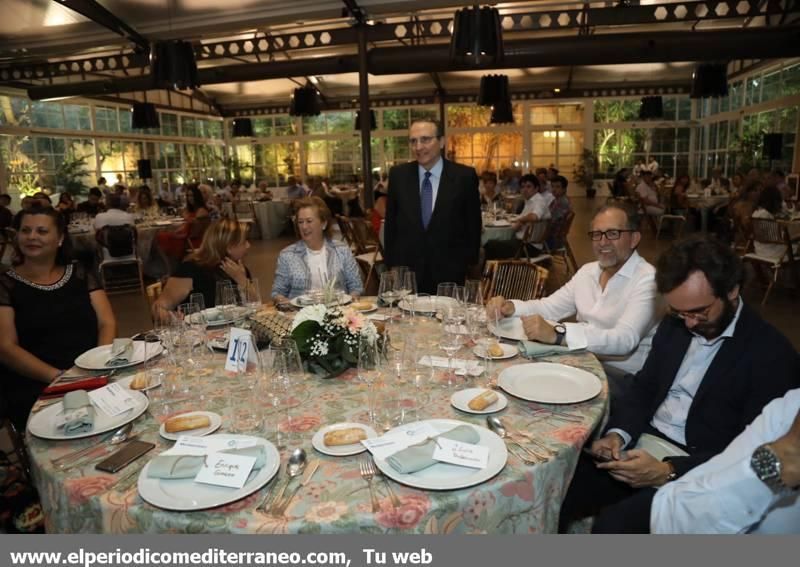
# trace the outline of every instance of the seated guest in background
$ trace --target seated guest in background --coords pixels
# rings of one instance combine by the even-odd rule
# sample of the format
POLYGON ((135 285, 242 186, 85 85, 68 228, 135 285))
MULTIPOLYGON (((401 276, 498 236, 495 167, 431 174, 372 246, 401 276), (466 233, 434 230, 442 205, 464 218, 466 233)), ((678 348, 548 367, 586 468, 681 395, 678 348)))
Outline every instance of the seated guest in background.
POLYGON ((536 170, 536 174, 539 181, 540 193, 544 198, 547 206, 551 207, 554 199, 552 182, 557 178, 561 177, 557 169, 553 168, 546 169, 544 168, 540 168, 536 170))
POLYGON ((50 196, 46 192, 42 191, 37 191, 32 197, 37 200, 39 206, 44 207, 52 207, 52 202, 50 196))
POLYGON ((752 228, 751 220, 761 192, 763 187, 760 181, 749 182, 732 204, 729 207, 729 214, 733 220, 735 227, 741 227, 741 235, 749 235, 752 228))
POLYGON ((572 519, 595 515, 594 533, 648 533, 651 503, 657 488, 681 476, 721 452, 758 415, 769 401, 800 385, 800 357, 788 340, 742 301, 740 294, 743 272, 741 259, 724 243, 704 237, 692 237, 673 245, 659 259, 656 271, 657 289, 664 295, 671 316, 664 318, 655 334, 649 356, 612 412, 605 434, 591 444, 591 450, 610 462, 593 463, 591 457, 581 456, 562 507, 560 524, 562 531, 572 519), (635 447, 644 433, 657 437, 662 447, 673 446, 672 455, 660 460, 644 449, 635 447))
POLYGON ((93 217, 105 210, 105 208, 101 200, 102 198, 102 194, 99 188, 95 187, 89 190, 88 196, 87 200, 78 204, 75 212, 88 214, 88 215, 93 217))
POLYGON ((560 175, 551 181, 553 200, 550 205, 551 217, 551 222, 550 231, 553 236, 548 240, 548 246, 552 249, 556 249, 561 247, 564 243, 555 240, 555 235, 562 230, 567 217, 572 210, 571 202, 566 194, 568 183, 566 178, 560 175))
POLYGON ((622 198, 628 196, 628 178, 631 174, 630 170, 626 168, 622 168, 615 174, 611 189, 613 198, 622 198))
MULTIPOLYGON (((525 205, 519 216, 512 224, 512 228, 516 231, 512 238, 508 240, 491 240, 486 243, 485 248, 486 259, 512 258, 520 248, 520 242, 524 239, 527 225, 543 220, 551 219, 551 212, 539 190, 539 182, 536 176, 529 174, 522 177, 521 182, 522 195, 525 200, 525 205)), ((533 245, 526 243, 529 254, 539 255, 541 251, 533 245)))
POLYGON ((256 192, 256 198, 260 201, 269 201, 273 199, 273 195, 271 191, 268 187, 268 183, 266 181, 262 181, 258 184, 258 188, 256 192))
POLYGON ((376 236, 380 236, 380 230, 386 215, 386 211, 388 192, 384 185, 380 184, 374 191, 373 194, 374 205, 370 214, 370 221, 373 231, 376 236))
POLYGON ((711 178, 706 181, 706 187, 711 189, 712 194, 716 195, 721 194, 727 194, 727 191, 723 192, 724 187, 723 184, 722 169, 718 167, 712 168, 712 173, 711 178))
POLYGON ((153 198, 150 188, 146 185, 141 185, 138 190, 136 202, 134 204, 134 210, 136 213, 146 217, 157 217, 160 213, 160 208, 153 198))
POLYGON ((307 196, 309 192, 308 189, 299 182, 295 176, 289 176, 288 180, 287 197, 290 200, 294 200, 302 198, 307 196))
POLYGON ((641 181, 637 186, 635 190, 636 194, 638 195, 645 212, 650 215, 662 215, 665 211, 664 207, 660 205, 658 193, 655 186, 653 172, 646 169, 642 171, 641 181))
POLYGON ((304 294, 310 290, 323 288, 327 282, 335 278, 336 287, 353 296, 359 296, 363 291, 360 270, 348 246, 344 243, 331 239, 332 225, 332 214, 323 201, 315 196, 299 200, 296 206, 296 223, 302 240, 283 249, 279 254, 271 296, 275 302, 285 302, 304 294))
POLYGON ((116 334, 116 325, 111 307, 105 294, 93 274, 84 271, 80 264, 70 262, 70 245, 65 219, 51 207, 36 207, 21 212, 14 221, 17 234, 15 245, 16 258, 14 266, 0 276, 0 387, 11 412, 10 418, 19 429, 23 430, 32 405, 44 388, 65 370, 71 368, 76 357, 97 346, 111 343, 116 334))
POLYGON ((187 300, 192 293, 202 293, 205 307, 214 307, 216 303, 216 283, 222 281, 228 281, 238 285, 245 285, 250 277, 250 273, 243 263, 243 259, 250 245, 247 239, 248 225, 231 219, 223 219, 211 225, 205 233, 199 247, 180 264, 172 276, 168 279, 163 291, 153 305, 153 315, 159 318, 162 311, 170 311, 187 300))
POLYGON ((646 166, 646 170, 650 171, 655 177, 659 172, 659 164, 654 156, 651 156, 648 160, 648 162, 646 166))
POLYGON ((598 210, 591 222, 590 236, 597 261, 583 265, 571 280, 550 296, 534 301, 507 301, 501 296, 493 298, 486 305, 488 321, 494 321, 496 317, 521 317, 524 329, 529 339, 543 343, 564 345, 573 350, 585 349, 599 356, 609 376, 618 376, 639 371, 647 358, 658 321, 658 300, 655 282, 655 269, 637 253, 636 249, 641 239, 636 215, 617 205, 607 205, 598 210), (575 315, 578 322, 551 325, 545 319, 561 321, 575 315))
MULTIPOLYGON (((183 212, 184 224, 174 231, 169 231, 159 232, 157 237, 161 248, 168 257, 179 259, 183 257, 186 246, 186 239, 189 237, 193 223, 202 219, 206 219, 210 216, 202 193, 196 185, 189 185, 186 191, 186 205, 183 212)), ((199 242, 192 244, 199 245, 199 242)))
POLYGON ((97 179, 97 187, 101 192, 101 196, 105 196, 111 192, 111 188, 108 186, 106 178, 102 176, 97 179))
POLYGON ((134 225, 135 221, 134 216, 126 211, 118 194, 112 194, 107 197, 108 210, 97 215, 94 220, 94 226, 95 230, 99 230, 106 226, 134 225))
POLYGON ((481 196, 481 204, 491 208, 493 203, 498 203, 498 206, 502 208, 502 198, 497 186, 497 173, 488 171, 483 173, 481 177, 482 181, 481 196))
POLYGON ((67 215, 75 210, 76 205, 75 204, 72 195, 64 190, 59 196, 59 200, 56 206, 56 210, 67 215))
POLYGON ((4 194, 0 194, 0 230, 8 228, 12 225, 13 219, 13 214, 10 209, 11 199, 10 195, 4 194))
POLYGON ((800 464, 800 389, 794 389, 781 398, 771 401, 757 418, 720 454, 690 471, 682 477, 661 487, 654 495, 650 518, 651 532, 668 534, 767 533, 775 534, 800 533, 800 464))
MULTIPOLYGON (((781 192, 775 185, 770 185, 763 189, 758 199, 755 210, 752 215, 752 219, 768 219, 773 220, 783 216, 783 197, 781 192)), ((787 247, 785 244, 776 244, 754 240, 754 248, 757 255, 779 261, 786 255, 787 247)), ((796 242, 793 246, 792 251, 795 258, 800 250, 800 242, 796 242)), ((790 236, 793 238, 800 235, 790 232, 790 236)))
POLYGON ((36 206, 41 206, 36 198, 30 195, 26 195, 21 200, 21 210, 28 210, 36 206))
POLYGON ((730 183, 730 191, 732 197, 737 197, 741 194, 745 187, 744 182, 743 176, 739 173, 735 173, 731 178, 730 183))

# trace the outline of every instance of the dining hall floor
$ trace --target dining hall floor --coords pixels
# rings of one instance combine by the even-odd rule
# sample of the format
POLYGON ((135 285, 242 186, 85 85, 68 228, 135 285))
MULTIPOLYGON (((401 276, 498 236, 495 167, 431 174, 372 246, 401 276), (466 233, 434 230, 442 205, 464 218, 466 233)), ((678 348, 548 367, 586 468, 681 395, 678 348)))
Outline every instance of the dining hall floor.
MULTIPOLYGON (((790 339, 796 348, 800 350, 800 317, 796 311, 800 306, 800 296, 785 287, 775 286, 765 307, 759 306, 764 291, 755 282, 745 286, 744 299, 790 339)), ((245 262, 254 276, 258 278, 264 299, 268 298, 272 283, 277 256, 281 249, 292 242, 295 238, 286 236, 271 240, 253 240, 245 262)), ((117 318, 119 336, 129 336, 149 328, 151 324, 146 301, 138 291, 111 295, 111 302, 117 318)), ((573 197, 572 202, 576 213, 569 239, 578 263, 582 264, 593 260, 591 244, 586 233, 593 211, 604 203, 604 198, 589 199, 582 197, 573 197)), ((647 226, 638 251, 653 264, 660 254, 670 246, 672 240, 662 237, 658 241, 647 226)), ((566 273, 561 262, 555 262, 547 286, 549 293, 558 288, 566 279, 566 273)))

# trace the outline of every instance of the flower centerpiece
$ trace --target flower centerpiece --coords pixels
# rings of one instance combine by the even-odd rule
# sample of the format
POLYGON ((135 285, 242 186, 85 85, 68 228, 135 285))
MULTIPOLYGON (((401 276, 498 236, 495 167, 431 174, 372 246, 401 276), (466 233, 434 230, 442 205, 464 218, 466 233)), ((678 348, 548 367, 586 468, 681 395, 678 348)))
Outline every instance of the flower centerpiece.
POLYGON ((356 364, 358 359, 359 340, 363 338, 372 343, 379 340, 379 331, 372 322, 353 309, 320 304, 304 307, 295 315, 292 325, 291 336, 296 342, 300 356, 308 370, 325 378, 335 377, 356 364))

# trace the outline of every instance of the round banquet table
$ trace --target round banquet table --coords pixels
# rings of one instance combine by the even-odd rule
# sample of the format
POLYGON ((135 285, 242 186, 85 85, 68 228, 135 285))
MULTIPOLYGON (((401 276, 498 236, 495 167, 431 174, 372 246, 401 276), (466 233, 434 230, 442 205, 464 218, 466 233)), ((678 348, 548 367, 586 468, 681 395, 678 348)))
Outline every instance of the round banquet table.
MULTIPOLYGON (((162 420, 172 413, 157 410, 157 403, 133 423, 139 439, 155 443, 158 447, 116 475, 96 471, 91 464, 65 472, 54 469, 51 460, 98 440, 48 441, 27 434, 32 470, 46 518, 47 532, 88 533, 527 533, 556 531, 560 506, 582 446, 607 413, 608 387, 602 367, 594 356, 585 352, 539 359, 578 367, 599 376, 604 387, 596 398, 582 403, 556 407, 578 418, 573 421, 558 420, 551 411, 555 406, 524 401, 508 395, 509 406, 497 414, 510 429, 528 431, 556 453, 549 461, 527 466, 510 452, 505 468, 492 479, 473 487, 447 491, 425 491, 390 481, 402 505, 394 509, 382 478, 373 483, 380 501, 381 511, 372 514, 367 483, 359 475, 360 456, 328 457, 311 448, 311 435, 327 424, 357 420, 364 415, 366 391, 352 370, 328 381, 309 375, 293 399, 292 431, 311 458, 321 465, 312 480, 300 490, 281 518, 255 511, 275 482, 241 500, 217 508, 193 512, 174 512, 153 507, 138 495, 134 470, 173 444, 159 436, 156 415, 162 420)), ((226 432, 228 411, 246 395, 223 371, 224 358, 220 353, 184 375, 191 388, 190 401, 173 401, 174 414, 203 408, 223 415, 222 432, 226 432)), ((435 388, 424 392, 430 398, 420 405, 420 418, 450 418, 485 426, 485 416, 462 413, 451 406, 448 399, 454 390, 435 388)), ((419 342, 433 343, 438 339, 440 324, 433 318, 417 317, 409 327, 419 342)), ((270 430, 287 428, 264 401, 264 413, 270 430)), ((528 361, 517 357, 495 363, 500 369, 528 361)), ((278 483, 286 479, 285 462, 289 452, 284 448, 278 483)), ((469 378, 470 386, 482 385, 482 378, 469 378)), ((473 358, 465 347, 457 356, 473 358)), ((123 378, 137 370, 120 371, 123 378)))
POLYGON ((488 241, 493 240, 509 240, 514 238, 515 230, 510 226, 492 226, 484 225, 481 237, 481 245, 485 246, 488 241))

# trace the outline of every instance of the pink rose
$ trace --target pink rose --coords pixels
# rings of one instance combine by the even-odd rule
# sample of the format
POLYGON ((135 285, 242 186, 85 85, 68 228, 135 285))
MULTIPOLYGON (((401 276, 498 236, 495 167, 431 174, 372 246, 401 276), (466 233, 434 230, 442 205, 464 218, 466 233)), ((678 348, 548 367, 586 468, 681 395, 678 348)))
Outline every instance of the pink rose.
POLYGON ((501 494, 507 497, 516 497, 524 501, 533 501, 534 497, 534 490, 532 475, 531 473, 526 473, 524 479, 519 481, 511 482, 504 484, 500 489, 501 494))
POLYGON ((305 416, 294 417, 289 420, 284 421, 279 424, 280 430, 286 432, 302 433, 318 429, 321 423, 320 417, 312 415, 303 415, 305 416))
POLYGON ((412 529, 424 518, 429 511, 431 506, 430 501, 426 495, 422 494, 413 494, 409 495, 401 496, 401 506, 397 508, 393 508, 390 506, 382 507, 381 511, 376 516, 377 523, 387 528, 404 529, 412 529))
POLYGON ((559 441, 568 445, 579 446, 583 445, 589 433, 589 429, 583 425, 573 425, 555 430, 551 433, 552 437, 559 441))

